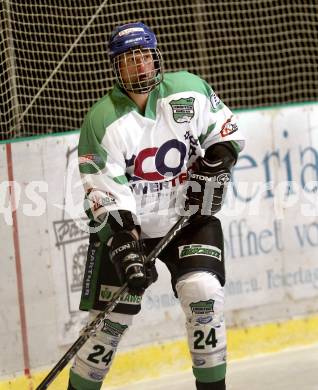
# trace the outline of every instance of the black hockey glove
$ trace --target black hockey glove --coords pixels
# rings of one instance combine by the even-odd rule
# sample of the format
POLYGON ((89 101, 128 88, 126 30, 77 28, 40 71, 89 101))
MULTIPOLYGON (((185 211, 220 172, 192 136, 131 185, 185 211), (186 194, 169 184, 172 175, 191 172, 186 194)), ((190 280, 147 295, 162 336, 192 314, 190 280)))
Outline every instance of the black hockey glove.
POLYGON ((110 245, 110 256, 115 268, 121 283, 123 284, 127 282, 130 292, 134 294, 142 294, 149 285, 157 280, 158 276, 154 264, 144 264, 145 257, 142 242, 136 239, 134 235, 129 231, 120 231, 115 234, 110 245))
POLYGON ((231 174, 229 168, 225 167, 222 160, 211 162, 205 158, 199 157, 192 167, 189 173, 189 185, 187 192, 186 209, 188 206, 191 213, 192 208, 196 215, 214 215, 220 210, 224 202, 226 192, 228 184, 231 178, 231 174))
MULTIPOLYGON (((214 215, 220 210, 224 202, 228 185, 231 179, 231 170, 237 161, 238 155, 234 147, 231 142, 227 141, 214 144, 207 149, 204 158, 199 157, 191 168, 189 174, 189 187, 187 191, 187 195, 186 206, 195 206, 194 214, 198 215, 214 215)), ((190 207, 189 212, 193 213, 190 207)))

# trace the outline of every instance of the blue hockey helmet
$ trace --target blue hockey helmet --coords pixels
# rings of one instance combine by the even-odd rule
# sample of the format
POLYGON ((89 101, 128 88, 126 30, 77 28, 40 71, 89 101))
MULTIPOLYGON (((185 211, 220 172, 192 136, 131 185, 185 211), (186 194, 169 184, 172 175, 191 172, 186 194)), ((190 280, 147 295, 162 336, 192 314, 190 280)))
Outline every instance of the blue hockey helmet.
POLYGON ((140 22, 134 23, 128 23, 115 28, 111 35, 109 42, 109 56, 111 60, 115 57, 123 53, 138 47, 141 48, 156 49, 157 45, 157 40, 155 35, 151 29, 144 24, 140 22))
POLYGON ((157 40, 155 35, 151 29, 141 22, 135 22, 122 25, 114 29, 109 40, 108 53, 118 82, 121 87, 127 91, 133 92, 139 94, 148 93, 158 85, 162 80, 162 65, 161 54, 157 46, 157 40), (137 62, 141 61, 144 65, 152 63, 151 68, 139 75, 137 62), (126 78, 121 76, 127 65, 129 55, 133 57, 135 63, 135 67, 130 66, 129 71, 126 67, 126 78))

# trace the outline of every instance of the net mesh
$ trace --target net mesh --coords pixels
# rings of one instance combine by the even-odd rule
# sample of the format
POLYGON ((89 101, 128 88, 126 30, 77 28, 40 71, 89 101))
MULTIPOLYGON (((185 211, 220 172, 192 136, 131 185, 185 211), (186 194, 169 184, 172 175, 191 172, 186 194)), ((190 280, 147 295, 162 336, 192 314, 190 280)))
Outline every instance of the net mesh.
POLYGON ((132 0, 121 1, 107 0, 40 0, 36 2, 29 0, 0 0, 1 31, 0 42, 1 100, 1 120, 0 140, 78 129, 88 108, 110 88, 113 82, 113 76, 107 56, 106 42, 114 26, 131 21, 143 21, 155 31, 164 60, 166 71, 186 69, 205 78, 232 109, 249 108, 294 102, 316 101, 318 88, 317 72, 318 54, 318 16, 316 0, 294 0, 290 2, 271 0, 224 0, 220 2, 207 2, 203 0, 132 0))

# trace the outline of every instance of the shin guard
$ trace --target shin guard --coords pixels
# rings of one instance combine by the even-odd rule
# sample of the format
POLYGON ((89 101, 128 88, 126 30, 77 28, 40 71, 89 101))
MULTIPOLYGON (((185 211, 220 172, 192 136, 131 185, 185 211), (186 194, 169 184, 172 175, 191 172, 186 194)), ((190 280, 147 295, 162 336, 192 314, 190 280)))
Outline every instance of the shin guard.
MULTIPOLYGON (((193 373, 199 383, 204 383, 219 382, 224 380, 226 371, 226 337, 224 317, 224 292, 216 276, 207 272, 199 272, 189 273, 180 278, 176 286, 181 305, 186 316, 186 325, 189 348, 191 354, 193 366, 193 373)), ((209 388, 214 389, 214 387, 209 388)))
MULTIPOLYGON (((113 361, 117 348, 121 338, 129 326, 132 322, 132 316, 112 312, 104 322, 100 329, 96 332, 95 336, 90 337, 79 351, 76 356, 70 372, 70 380, 71 386, 77 390, 99 390, 105 377, 107 374, 113 361)), ((93 320, 94 316, 96 315, 96 311, 91 312, 89 321, 93 320)))

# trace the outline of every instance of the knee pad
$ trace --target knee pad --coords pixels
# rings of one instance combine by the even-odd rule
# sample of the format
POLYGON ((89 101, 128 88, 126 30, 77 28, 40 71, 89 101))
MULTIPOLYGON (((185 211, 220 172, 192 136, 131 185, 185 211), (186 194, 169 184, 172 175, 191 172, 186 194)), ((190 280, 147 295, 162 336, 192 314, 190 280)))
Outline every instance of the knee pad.
POLYGON ((225 378, 226 364, 226 332, 224 318, 224 291, 218 279, 215 275, 205 272, 191 272, 181 277, 176 284, 176 288, 181 305, 186 317, 186 326, 189 348, 192 359, 194 375, 199 382, 207 383, 212 382, 217 382, 225 378))
MULTIPOLYGON (((94 336, 90 337, 76 355, 70 374, 70 382, 78 390, 86 389, 99 390, 105 377, 109 370, 121 338, 132 322, 132 318, 133 316, 125 314, 115 313, 112 312, 107 318, 94 336)), ((89 317, 89 322, 93 320, 98 312, 99 311, 91 310, 89 317)))

